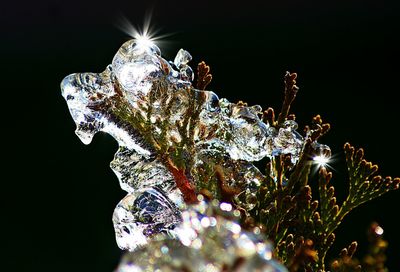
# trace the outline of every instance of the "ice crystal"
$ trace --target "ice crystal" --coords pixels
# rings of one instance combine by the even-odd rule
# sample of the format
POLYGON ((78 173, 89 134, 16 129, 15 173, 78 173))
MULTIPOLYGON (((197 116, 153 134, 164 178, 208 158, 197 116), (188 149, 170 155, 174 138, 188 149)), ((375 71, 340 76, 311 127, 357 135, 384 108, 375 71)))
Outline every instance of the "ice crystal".
POLYGON ((157 241, 153 241, 143 248, 125 255, 116 272, 124 272, 155 271, 159 269, 163 271, 256 271, 281 272, 288 270, 272 258, 272 247, 270 243, 265 241, 265 237, 259 234, 257 229, 250 231, 244 231, 236 221, 238 211, 233 210, 231 204, 214 202, 208 204, 202 202, 197 205, 190 207, 182 213, 183 222, 175 230, 179 239, 157 241))
MULTIPOLYGON (((134 40, 130 40, 122 45, 105 71, 101 73, 84 73, 68 75, 61 83, 62 92, 77 127, 75 132, 84 144, 89 144, 96 133, 101 131, 112 135, 120 144, 111 166, 119 180, 121 188, 129 194, 117 207, 114 219, 118 243, 121 248, 133 249, 140 244, 144 244, 149 235, 143 234, 143 230, 148 229, 148 225, 135 217, 139 212, 125 205, 128 201, 136 201, 140 195, 150 193, 145 202, 151 207, 171 207, 182 202, 182 198, 187 202, 194 202, 198 192, 206 190, 214 197, 220 198, 224 191, 223 187, 231 188, 235 195, 231 198, 240 206, 250 209, 254 208, 254 194, 264 177, 252 162, 279 154, 291 154, 293 162, 297 162, 304 140, 296 131, 297 126, 294 121, 289 121, 282 127, 277 130, 260 120, 259 115, 262 111, 261 106, 248 106, 244 103, 231 103, 225 99, 221 99, 213 92, 194 89, 192 84, 193 72, 188 64, 192 57, 187 51, 181 49, 172 63, 161 57, 160 49, 153 43, 144 43, 134 40), (121 224, 132 233, 123 234, 121 224), (220 178, 215 178, 218 171, 220 178), (141 233, 133 234, 136 230, 141 233)), ((176 221, 164 216, 160 217, 157 210, 147 209, 146 212, 158 227, 151 227, 151 234, 172 229, 176 221)), ((145 209, 145 207, 133 205, 135 209, 145 209)))

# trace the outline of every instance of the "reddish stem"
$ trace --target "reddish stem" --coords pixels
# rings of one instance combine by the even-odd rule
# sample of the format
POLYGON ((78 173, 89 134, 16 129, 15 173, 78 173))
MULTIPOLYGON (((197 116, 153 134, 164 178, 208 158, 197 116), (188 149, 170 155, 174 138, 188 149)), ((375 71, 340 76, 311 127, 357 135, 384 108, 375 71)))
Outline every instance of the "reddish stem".
POLYGON ((189 204, 197 203, 198 202, 197 195, 194 189, 186 175, 184 169, 180 169, 175 166, 169 158, 166 163, 167 166, 169 170, 172 174, 175 180, 177 186, 181 192, 183 196, 184 201, 189 204))

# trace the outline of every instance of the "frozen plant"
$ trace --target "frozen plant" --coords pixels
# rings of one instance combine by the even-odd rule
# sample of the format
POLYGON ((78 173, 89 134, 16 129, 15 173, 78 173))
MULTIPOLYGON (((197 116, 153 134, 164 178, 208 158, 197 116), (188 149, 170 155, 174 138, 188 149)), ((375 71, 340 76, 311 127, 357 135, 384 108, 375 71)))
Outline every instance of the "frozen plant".
MULTIPOLYGON (((363 151, 346 144, 345 151, 349 173, 349 195, 343 203, 336 203, 333 186, 329 184, 332 174, 324 167, 331 155, 331 149, 317 141, 331 128, 317 115, 302 135, 299 131, 294 115, 290 114, 290 106, 297 94, 296 73, 285 74, 285 94, 282 109, 276 120, 272 107, 264 111, 260 105, 250 106, 243 102, 232 103, 210 91, 205 90, 211 81, 210 68, 203 61, 198 65, 196 77, 189 63, 192 57, 186 50, 180 49, 173 62, 165 60, 157 46, 149 40, 138 38, 125 42, 102 73, 69 74, 61 83, 62 94, 68 105, 72 117, 76 124, 76 134, 84 144, 89 144, 96 133, 101 131, 110 134, 118 141, 119 147, 110 165, 127 195, 115 208, 113 219, 118 247, 134 252, 123 260, 135 263, 136 270, 125 271, 148 271, 154 262, 173 270, 180 256, 186 256, 193 268, 210 267, 211 271, 226 271, 226 266, 245 271, 253 266, 270 272, 272 256, 285 264, 290 271, 326 271, 325 256, 335 238, 334 232, 344 217, 355 207, 399 186, 400 180, 376 175, 377 166, 363 159, 363 151), (196 228, 194 223, 208 217, 196 214, 189 222, 187 218, 199 202, 199 195, 209 203, 218 200, 235 208, 240 216, 239 224, 220 219, 218 229, 212 236, 222 244, 216 246, 216 250, 223 249, 224 245, 233 244, 233 250, 221 260, 211 258, 208 251, 211 246, 208 236, 196 228), (254 248, 254 241, 241 232, 242 229, 255 229, 262 232, 260 246, 270 246, 272 242, 275 247, 268 263, 256 256, 235 265, 235 260, 242 260, 240 243, 254 248), (319 199, 313 199, 308 179, 313 163, 319 166, 319 199), (266 170, 257 168, 253 162, 267 159, 266 170), (194 240, 184 240, 185 233, 192 233, 200 231, 194 240), (229 233, 231 224, 236 224, 241 231, 229 233), (154 255, 164 250, 169 253, 160 258, 154 255), (151 264, 146 264, 146 259, 153 260, 151 264), (220 231, 228 227, 228 233, 220 231)), ((275 271, 284 271, 283 267, 275 271)))

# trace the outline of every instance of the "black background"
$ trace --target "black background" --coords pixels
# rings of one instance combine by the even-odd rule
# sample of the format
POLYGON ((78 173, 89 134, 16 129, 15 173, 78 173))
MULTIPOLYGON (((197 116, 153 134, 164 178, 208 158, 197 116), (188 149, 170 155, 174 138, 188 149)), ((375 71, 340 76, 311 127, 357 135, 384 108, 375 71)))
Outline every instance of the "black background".
MULTIPOLYGON (((343 158, 342 145, 347 141, 365 148, 367 158, 380 165, 380 174, 400 176, 398 164, 399 145, 398 78, 399 69, 396 59, 399 46, 399 7, 396 1, 278 1, 174 1, 100 1, 54 0, 50 1, 15 1, 0 6, 1 50, 2 133, 3 138, 1 188, 2 234, 2 266, 12 265, 8 271, 112 271, 118 263, 121 252, 116 246, 111 218, 114 207, 124 195, 108 165, 118 145, 109 135, 99 134, 90 145, 84 146, 74 134, 75 126, 60 93, 59 84, 63 77, 74 72, 100 72, 109 64, 120 45, 129 38, 115 26, 123 16, 136 25, 142 25, 146 12, 152 10, 154 27, 161 29, 161 34, 173 33, 161 47, 165 57, 170 60, 182 46, 194 56, 193 68, 199 60, 205 60, 211 67, 214 78, 210 89, 234 102, 241 100, 266 107, 273 106, 278 112, 282 98, 282 79, 286 70, 297 72, 300 91, 292 109, 302 127, 316 114, 321 114, 333 127, 329 135, 320 140, 330 146, 336 157, 333 183, 337 188, 339 201, 344 199, 346 190, 346 174, 343 158)), ((400 192, 392 192, 361 207, 346 218, 337 232, 338 241, 330 253, 333 257, 353 240, 360 241, 360 254, 366 249, 365 230, 371 221, 376 220, 383 226, 390 245, 388 252, 390 271, 399 270, 400 234, 397 220, 400 192)))

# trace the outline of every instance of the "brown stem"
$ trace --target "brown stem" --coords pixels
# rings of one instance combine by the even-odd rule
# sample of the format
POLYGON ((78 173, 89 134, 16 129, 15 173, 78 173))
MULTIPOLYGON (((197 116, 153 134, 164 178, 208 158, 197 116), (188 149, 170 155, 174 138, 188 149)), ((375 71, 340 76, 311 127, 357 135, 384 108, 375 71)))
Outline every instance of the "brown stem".
POLYGON ((176 184, 178 188, 181 192, 183 196, 185 202, 189 204, 197 203, 198 202, 197 195, 194 188, 191 184, 185 173, 184 169, 180 169, 175 166, 171 160, 172 159, 166 158, 165 163, 169 170, 172 174, 175 180, 176 184))

